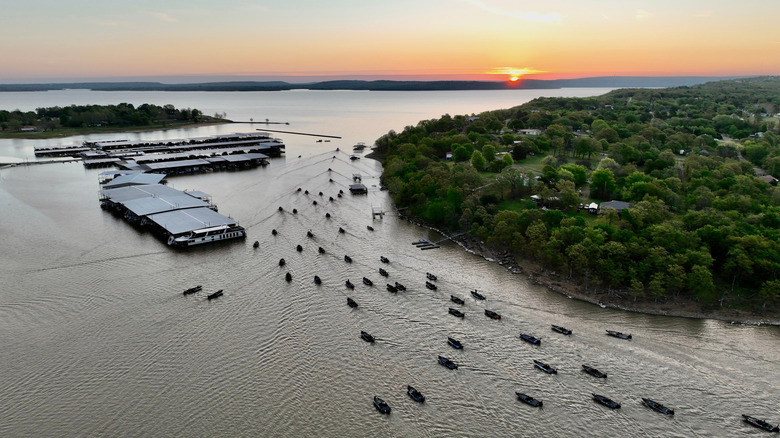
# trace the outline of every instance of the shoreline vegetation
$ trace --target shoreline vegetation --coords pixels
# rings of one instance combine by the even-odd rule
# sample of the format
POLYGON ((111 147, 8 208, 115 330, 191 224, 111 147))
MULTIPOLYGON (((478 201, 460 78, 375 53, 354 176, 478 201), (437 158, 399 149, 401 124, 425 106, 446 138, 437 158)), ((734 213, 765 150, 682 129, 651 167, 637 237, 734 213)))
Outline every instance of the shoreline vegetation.
POLYGON ((602 306, 658 315, 716 319, 753 324, 780 324, 780 187, 776 186, 780 170, 780 78, 769 77, 717 82, 696 86, 656 90, 622 89, 594 98, 540 98, 515 108, 422 121, 399 132, 392 131, 378 139, 370 156, 383 161, 382 183, 388 187, 399 213, 417 223, 443 233, 468 251, 494 261, 552 291, 602 306))
POLYGON ((149 104, 142 104, 137 107, 128 103, 121 103, 117 105, 74 105, 62 107, 37 108, 36 111, 0 110, 0 138, 27 139, 47 139, 92 134, 104 134, 120 132, 130 132, 177 129, 213 124, 236 123, 226 119, 224 114, 204 115, 200 110, 188 108, 178 109, 171 105, 160 106, 149 104))

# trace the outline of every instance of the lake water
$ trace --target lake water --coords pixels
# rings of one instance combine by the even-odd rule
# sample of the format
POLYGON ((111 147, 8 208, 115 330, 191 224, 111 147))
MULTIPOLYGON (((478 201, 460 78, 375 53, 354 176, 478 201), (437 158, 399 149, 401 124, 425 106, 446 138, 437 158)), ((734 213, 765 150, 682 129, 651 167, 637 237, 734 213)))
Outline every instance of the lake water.
MULTIPOLYGON (((780 401, 779 328, 737 325, 719 321, 650 316, 607 309, 567 299, 445 241, 440 249, 421 251, 410 244, 419 239, 442 240, 439 234, 413 225, 395 216, 390 197, 378 188, 381 166, 371 159, 349 160, 352 145, 442 114, 468 114, 517 105, 539 96, 589 96, 609 90, 566 89, 481 92, 400 92, 150 93, 67 91, 40 93, 0 93, 0 108, 29 110, 45 106, 94 103, 157 103, 226 113, 230 119, 290 122, 279 129, 342 136, 341 140, 318 144, 312 137, 279 134, 287 146, 287 155, 255 170, 169 178, 169 186, 209 192, 222 213, 237 219, 248 230, 247 240, 176 252, 160 240, 99 209, 97 170, 86 170, 77 162, 0 169, 0 394, 0 437, 162 436, 244 437, 309 436, 396 436, 400 437, 477 436, 760 436, 764 433, 742 422, 742 412, 778 423, 780 401), (351 182, 352 173, 362 173, 369 195, 336 197, 351 182), (641 405, 646 396, 675 409, 675 417, 666 417, 641 405), (451 293, 465 299, 463 320, 448 314, 451 293), (590 399, 595 391, 623 404, 613 412, 590 399), (390 416, 379 415, 370 402, 378 394, 394 408, 390 416), (541 410, 516 401, 515 390, 544 400, 541 410), (416 386, 428 399, 418 405, 405 394, 407 385, 416 386), (532 366, 535 358, 558 368, 558 375, 546 375, 532 366), (608 379, 596 379, 580 371, 584 363, 608 373, 608 379), (461 367, 453 372, 436 363, 438 354, 452 358, 461 367), (631 342, 605 336, 606 328, 633 334, 631 342), (395 294, 385 291, 385 283, 399 281, 409 289, 395 294), (437 291, 425 289, 426 271, 438 275, 437 291), (574 329, 572 337, 551 332, 550 323, 574 329), (463 341, 464 349, 456 352, 446 344, 448 335, 463 341), (543 340, 537 347, 517 337, 530 332, 543 340), (185 297, 182 290, 200 283, 205 291, 185 297), (224 288, 224 297, 208 302, 204 294, 224 288), (374 345, 359 339, 361 329, 377 337, 374 345), (468 292, 477 287, 488 300, 474 301, 468 292), (381 220, 372 220, 372 206, 388 212, 381 220), (500 322, 485 317, 484 308, 502 314, 500 322), (360 303, 355 310, 346 305, 347 295, 360 303), (356 284, 355 291, 344 288, 346 278, 356 284), (363 276, 373 279, 374 287, 362 285, 363 276), (387 280, 377 273, 381 266, 389 272, 387 280)), ((254 130, 264 125, 235 124, 159 132, 106 135, 96 138, 182 138, 254 130)), ((82 137, 56 140, 0 140, 0 156, 33 160, 33 147, 80 143, 82 137)))

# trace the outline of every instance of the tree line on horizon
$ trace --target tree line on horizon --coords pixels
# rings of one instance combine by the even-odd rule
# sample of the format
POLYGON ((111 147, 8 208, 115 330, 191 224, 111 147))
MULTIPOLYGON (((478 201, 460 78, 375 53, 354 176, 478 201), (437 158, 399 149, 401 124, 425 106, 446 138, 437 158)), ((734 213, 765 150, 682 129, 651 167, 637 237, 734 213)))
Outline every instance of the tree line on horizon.
POLYGON ((487 112, 474 116, 457 115, 422 121, 399 132, 392 131, 376 140, 376 153, 385 160, 382 181, 388 187, 398 208, 431 224, 453 232, 464 231, 494 247, 532 259, 580 283, 586 289, 597 288, 625 299, 663 301, 677 296, 696 300, 704 307, 726 306, 759 309, 776 308, 780 301, 780 190, 772 180, 780 175, 780 78, 762 78, 714 82, 697 86, 661 89, 622 89, 592 98, 539 98, 518 107, 487 112), (626 201, 630 207, 620 210, 605 208, 592 216, 583 205, 612 200, 626 201))

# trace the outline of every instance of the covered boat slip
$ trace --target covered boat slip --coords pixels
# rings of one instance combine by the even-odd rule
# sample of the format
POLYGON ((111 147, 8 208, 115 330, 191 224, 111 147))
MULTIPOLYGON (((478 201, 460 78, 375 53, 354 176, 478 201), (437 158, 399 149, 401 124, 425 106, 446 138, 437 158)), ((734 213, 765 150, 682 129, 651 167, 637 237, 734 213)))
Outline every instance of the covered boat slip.
POLYGON ((234 229, 242 233, 234 237, 243 237, 243 229, 238 226, 238 222, 230 218, 220 214, 206 207, 176 210, 146 216, 151 226, 169 236, 169 243, 173 242, 170 237, 174 238, 191 234, 202 233, 225 230, 229 231, 234 229))
POLYGON ((111 189, 139 185, 143 185, 160 184, 165 179, 166 175, 154 173, 147 173, 133 172, 128 174, 116 176, 109 182, 103 184, 103 189, 111 189))
POLYGON ((245 153, 241 154, 223 155, 205 158, 170 161, 156 162, 151 162, 140 164, 136 161, 128 161, 117 163, 119 167, 129 170, 134 170, 145 172, 170 174, 196 173, 198 172, 218 170, 237 170, 251 168, 267 164, 267 155, 259 153, 245 153))

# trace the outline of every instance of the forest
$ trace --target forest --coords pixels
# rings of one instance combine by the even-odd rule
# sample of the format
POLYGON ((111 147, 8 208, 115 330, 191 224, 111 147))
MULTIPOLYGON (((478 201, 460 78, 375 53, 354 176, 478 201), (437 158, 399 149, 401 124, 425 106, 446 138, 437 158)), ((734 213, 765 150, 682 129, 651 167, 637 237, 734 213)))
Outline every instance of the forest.
POLYGON ((86 128, 92 131, 99 131, 105 129, 148 127, 162 127, 174 124, 197 123, 211 120, 213 118, 203 115, 198 109, 177 109, 172 105, 159 106, 150 104, 143 104, 136 107, 132 104, 126 103, 121 103, 117 105, 74 105, 63 107, 38 108, 34 111, 15 111, 0 110, 0 132, 7 133, 18 133, 24 130, 28 131, 45 132, 86 128))
POLYGON ((385 163, 382 178, 400 211, 452 233, 465 232, 494 248, 510 251, 518 257, 531 259, 579 284, 586 291, 601 291, 628 301, 664 302, 679 298, 697 301, 703 309, 726 307, 774 313, 780 303, 780 190, 776 181, 780 174, 780 77, 760 77, 661 89, 621 89, 593 98, 540 98, 517 107, 469 115, 444 116, 406 127, 402 132, 391 131, 377 140, 374 153, 385 163), (622 207, 587 208, 608 201, 623 201, 622 207))

